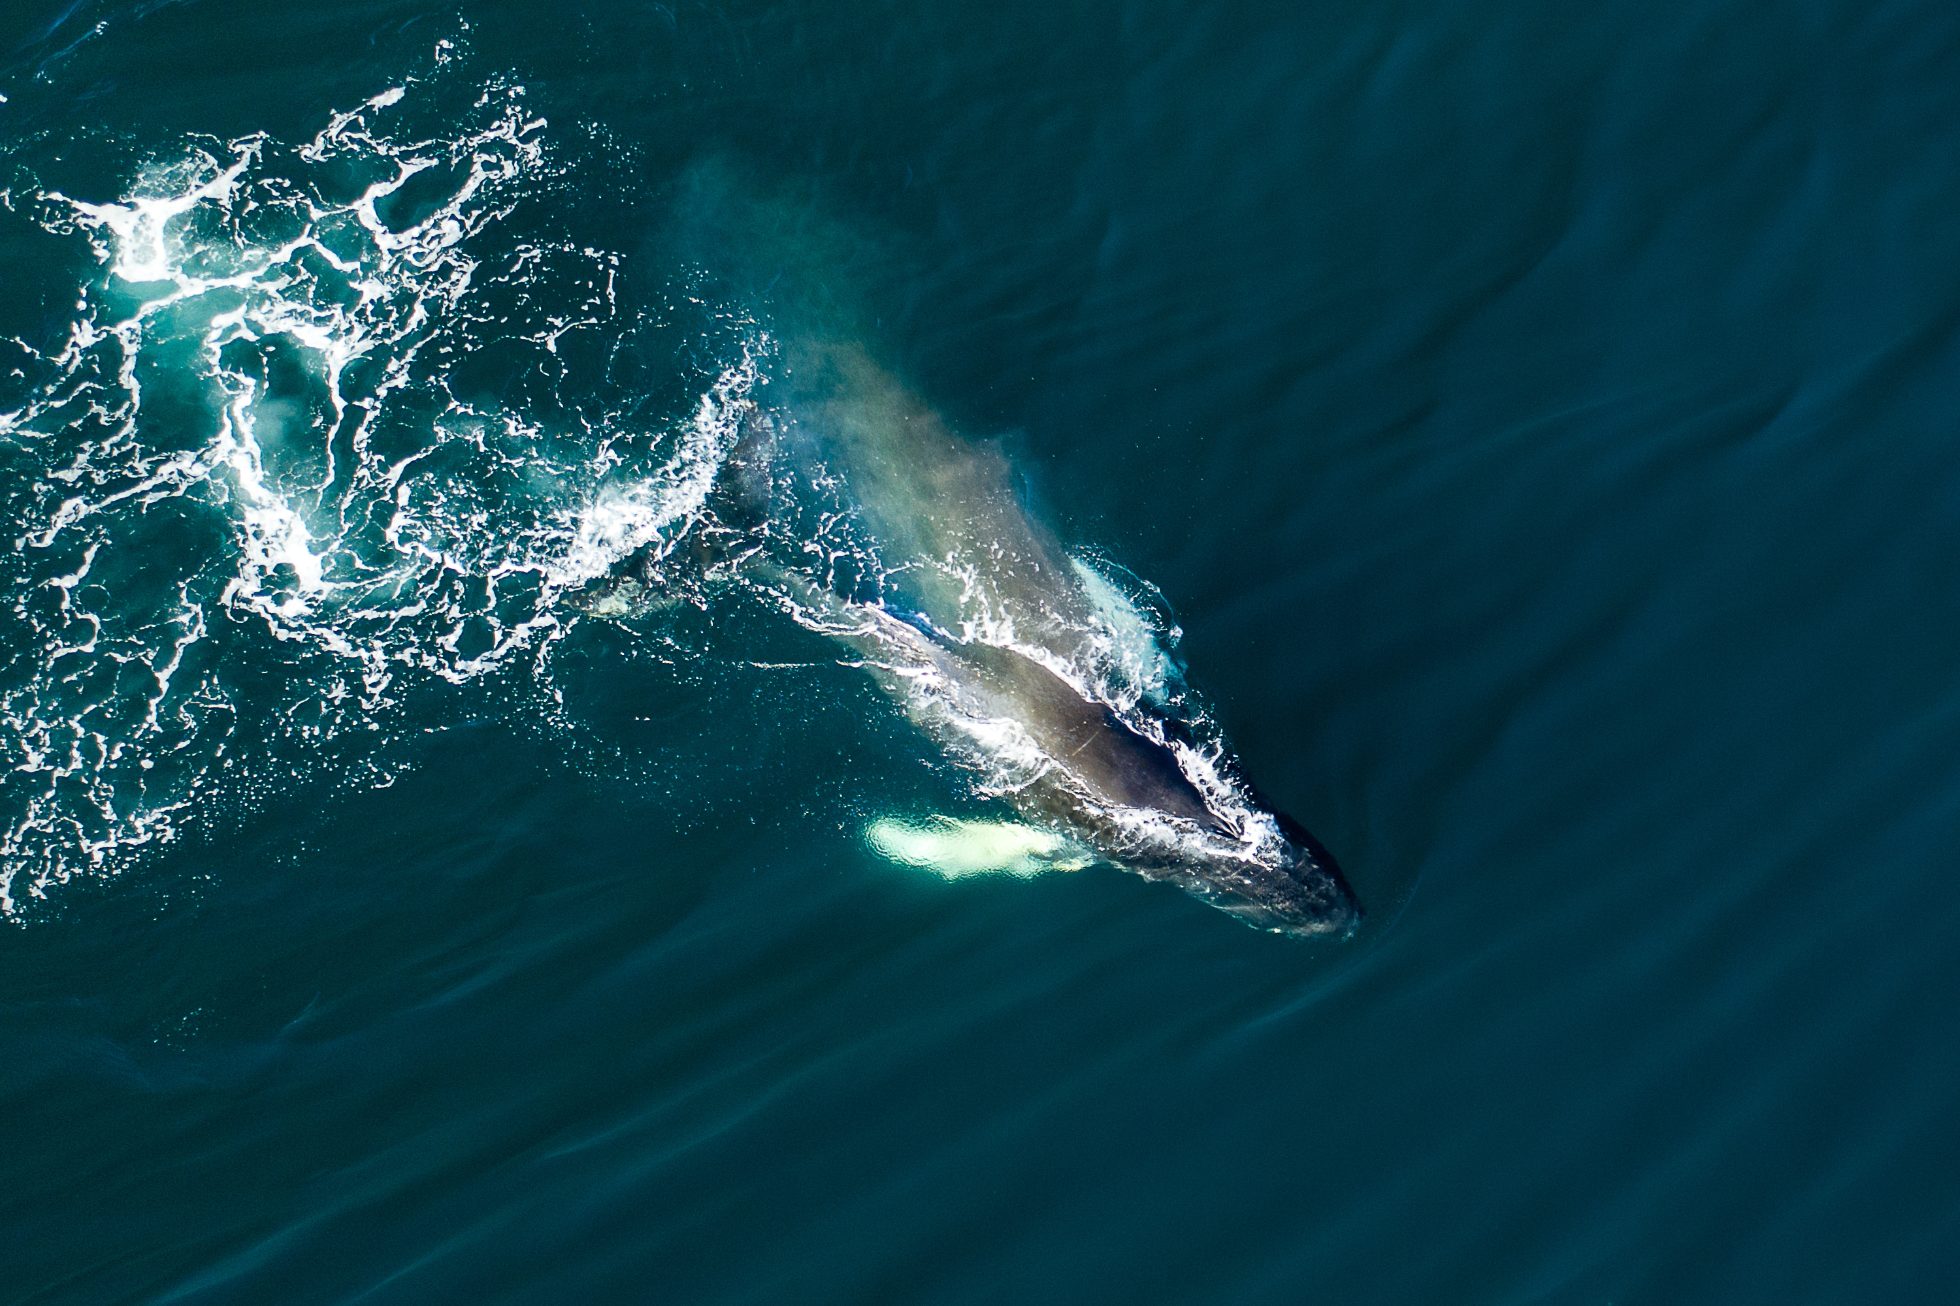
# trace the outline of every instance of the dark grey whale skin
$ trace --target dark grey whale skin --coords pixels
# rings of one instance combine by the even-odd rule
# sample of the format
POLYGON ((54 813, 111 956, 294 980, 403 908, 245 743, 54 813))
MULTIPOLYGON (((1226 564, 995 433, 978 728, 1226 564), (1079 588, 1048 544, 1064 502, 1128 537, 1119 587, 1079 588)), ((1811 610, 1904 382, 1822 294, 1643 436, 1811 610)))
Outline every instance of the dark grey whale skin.
POLYGON ((965 440, 858 345, 801 342, 787 349, 786 401, 778 416, 751 415, 723 471, 730 514, 748 526, 767 518, 773 459, 837 471, 886 564, 903 568, 903 593, 841 594, 806 575, 778 579, 776 589, 800 590, 898 701, 907 702, 910 688, 901 666, 930 666, 973 717, 1015 721, 1052 761, 1051 773, 1013 793, 1012 801, 1032 816, 1075 834, 1120 868, 1173 883, 1260 928, 1291 934, 1347 936, 1361 921, 1360 908, 1337 864, 1315 837, 1253 793, 1285 841, 1277 857, 1248 858, 1238 817, 1208 800, 1169 742, 1188 735, 1187 724, 1137 704, 1119 712, 1050 668, 1081 664, 1083 632, 1096 628, 1094 606, 1067 554, 1014 493, 1011 468, 998 448, 965 440), (1125 834, 1120 816, 1150 813, 1187 824, 1203 838, 1177 841, 1176 855, 1125 834), (976 577, 989 613, 1012 624, 1014 646, 951 634, 969 628, 976 577))
MULTIPOLYGON (((1098 825, 1110 806, 1147 811, 1191 822, 1207 833, 1228 837, 1237 833, 1208 803, 1167 745, 1130 726, 1107 705, 1085 697, 1072 685, 1038 663, 1014 651, 977 643, 953 644, 941 668, 963 664, 1019 709, 1016 717, 1076 786, 1090 794, 1092 804, 1063 802, 1061 815, 1072 824, 1098 825)), ((1242 862, 1213 858, 1157 862, 1129 849, 1115 861, 1150 878, 1166 879, 1263 929, 1303 935, 1349 935, 1360 924, 1361 910, 1339 867, 1323 845, 1298 822, 1279 812, 1254 792, 1254 801, 1275 819, 1290 848, 1285 866, 1253 869, 1242 862)))
MULTIPOLYGON (((799 346, 792 350, 786 417, 749 409, 723 466, 695 547, 702 564, 745 579, 755 592, 844 645, 929 734, 937 727, 917 714, 909 677, 929 668, 970 718, 1013 721, 1053 763, 1048 773, 1011 794, 1014 804, 1046 824, 1069 831, 1121 869, 1177 885, 1258 928, 1294 935, 1347 936, 1358 926, 1362 911, 1335 861, 1311 834, 1242 784, 1262 813, 1272 816, 1286 843, 1277 866, 1245 857, 1237 817, 1209 802, 1168 742, 1184 734, 1186 723, 1132 706, 1133 722, 1023 651, 949 633, 963 624, 964 585, 930 563, 955 559, 982 561, 988 601, 1015 624, 1016 640, 1070 666, 1083 631, 1093 627, 1093 608, 1064 552, 1020 504, 999 450, 963 440, 857 346, 799 346), (779 462, 838 470, 887 562, 907 563, 904 606, 892 594, 842 593, 770 548, 779 462), (1175 854, 1143 845, 1119 829, 1119 813, 1167 816, 1204 836, 1175 854)), ((655 570, 642 563, 644 584, 659 585, 655 570)))

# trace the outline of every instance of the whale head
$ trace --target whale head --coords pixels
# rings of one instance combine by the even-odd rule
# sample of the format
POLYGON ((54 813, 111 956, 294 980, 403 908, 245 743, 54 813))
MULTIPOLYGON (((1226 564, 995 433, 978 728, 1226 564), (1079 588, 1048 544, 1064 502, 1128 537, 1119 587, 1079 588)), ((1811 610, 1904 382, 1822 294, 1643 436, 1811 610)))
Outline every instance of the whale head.
POLYGON ((1213 836, 1183 843, 1174 856, 1119 859, 1148 878, 1166 880, 1259 930, 1297 937, 1348 938, 1358 929, 1364 913, 1332 856, 1309 832, 1290 818, 1262 806, 1277 828, 1277 840, 1263 840, 1258 855, 1248 856, 1244 842, 1213 836))
POLYGON ((1120 866, 1153 879, 1169 881, 1258 928, 1291 935, 1346 937, 1359 925, 1360 909, 1332 856, 1303 826, 1280 813, 1245 783, 1227 784, 1198 774, 1202 751, 1189 721, 1145 703, 1131 704, 1128 717, 1014 649, 932 640, 943 676, 976 686, 974 719, 1013 722, 1045 754, 1047 783, 1020 790, 1019 801, 1039 806, 1045 792, 1049 811, 1120 866))
POLYGON ((1251 922, 1269 930, 1292 935, 1350 937, 1360 925, 1363 910, 1332 856, 1303 826, 1282 814, 1273 813, 1287 848, 1285 861, 1272 874, 1260 878, 1243 915, 1251 922))

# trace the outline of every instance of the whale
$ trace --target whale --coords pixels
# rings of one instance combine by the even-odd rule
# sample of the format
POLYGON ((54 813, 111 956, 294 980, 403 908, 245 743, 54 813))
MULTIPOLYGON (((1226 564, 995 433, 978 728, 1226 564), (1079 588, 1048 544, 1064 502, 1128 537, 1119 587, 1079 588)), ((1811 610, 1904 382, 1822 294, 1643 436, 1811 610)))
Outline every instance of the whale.
MULTIPOLYGON (((1185 682, 1172 628, 1111 573, 1067 551, 1030 508, 999 445, 963 436, 860 344, 806 341, 783 345, 770 401, 744 397, 695 546, 706 570, 835 645, 839 660, 866 671, 922 732, 1018 818, 1014 826, 948 817, 874 822, 867 841, 885 856, 958 874, 992 868, 1020 873, 1104 864, 1176 886, 1259 929, 1297 936, 1349 936, 1361 921, 1361 907, 1328 849, 1239 775, 1231 750, 1185 682)), ((655 568, 645 567, 639 583, 658 586, 655 568)))

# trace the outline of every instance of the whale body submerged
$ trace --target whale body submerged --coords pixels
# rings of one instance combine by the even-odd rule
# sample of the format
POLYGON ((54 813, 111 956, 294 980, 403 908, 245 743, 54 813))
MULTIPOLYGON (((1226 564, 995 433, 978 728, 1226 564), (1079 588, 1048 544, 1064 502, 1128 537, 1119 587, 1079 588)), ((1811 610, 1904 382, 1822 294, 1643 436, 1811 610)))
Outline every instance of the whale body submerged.
POLYGON ((1260 928, 1291 934, 1346 935, 1359 922, 1360 910, 1327 850, 1234 775, 1225 746, 1191 704, 1165 636, 1107 574, 1068 555, 1022 504, 1000 451, 962 438, 857 345, 805 344, 785 350, 786 367, 769 410, 746 398, 702 535, 713 542, 711 568, 847 650, 922 730, 1042 833, 976 836, 977 823, 942 820, 942 829, 908 834, 887 822, 872 831, 873 847, 936 846, 957 835, 969 859, 976 839, 1014 849, 1008 869, 1043 864, 1066 870, 1096 860, 1178 886, 1260 928))

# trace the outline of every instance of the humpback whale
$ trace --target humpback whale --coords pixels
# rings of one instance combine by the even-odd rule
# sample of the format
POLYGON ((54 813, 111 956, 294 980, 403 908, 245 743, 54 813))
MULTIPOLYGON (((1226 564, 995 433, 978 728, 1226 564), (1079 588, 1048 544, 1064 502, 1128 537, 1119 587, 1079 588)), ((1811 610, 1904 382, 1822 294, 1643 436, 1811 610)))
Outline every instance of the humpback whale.
POLYGON ((915 724, 1029 823, 1019 828, 942 818, 929 828, 877 822, 867 836, 874 847, 900 861, 949 860, 952 874, 982 869, 1071 869, 1098 860, 1181 888, 1259 928, 1296 935, 1347 935, 1359 923, 1360 909, 1327 849, 1235 775, 1226 746, 1192 704, 1164 639, 1141 610, 1103 571, 1069 555, 1022 503, 1000 450, 962 437, 859 345, 806 342, 788 346, 769 409, 747 396, 697 543, 712 572, 739 585, 844 650, 844 660, 868 671, 915 724))

